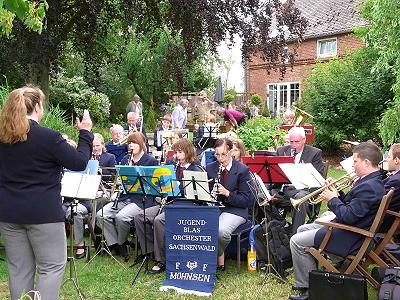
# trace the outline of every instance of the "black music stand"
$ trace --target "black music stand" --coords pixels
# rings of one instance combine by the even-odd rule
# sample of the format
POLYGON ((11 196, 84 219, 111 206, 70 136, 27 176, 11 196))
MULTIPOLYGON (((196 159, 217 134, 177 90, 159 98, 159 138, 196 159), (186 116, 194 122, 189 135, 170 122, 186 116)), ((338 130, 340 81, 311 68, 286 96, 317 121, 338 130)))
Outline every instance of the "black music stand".
POLYGON ((203 133, 202 137, 199 137, 197 144, 200 149, 203 149, 214 148, 215 144, 217 140, 217 136, 216 138, 218 128, 215 126, 210 126, 202 125, 203 133))
MULTIPOLYGON (((143 259, 137 272, 133 280, 132 284, 133 286, 143 267, 145 266, 145 271, 148 271, 148 265, 149 255, 147 252, 147 244, 146 221, 146 209, 145 205, 147 200, 147 194, 156 197, 164 197, 162 190, 161 183, 158 177, 148 176, 143 176, 137 173, 138 174, 125 174, 122 176, 126 179, 120 181, 127 195, 131 194, 142 195, 143 215, 144 233, 145 239, 145 243, 143 259), (132 190, 138 183, 141 189, 132 190), (156 179, 157 185, 154 185, 153 180, 156 179)), ((134 263, 131 267, 135 265, 134 263)))
POLYGON ((274 183, 290 183, 289 179, 281 169, 278 164, 283 163, 294 163, 294 157, 286 156, 258 156, 254 157, 242 157, 243 164, 247 165, 252 173, 255 173, 260 176, 263 182, 270 184, 270 186, 274 183))
POLYGON ((216 199, 209 190, 209 183, 206 172, 200 172, 196 171, 184 170, 183 173, 184 177, 180 180, 182 183, 182 189, 185 193, 186 199, 190 199, 196 202, 211 204, 217 203, 216 199))
POLYGON ((73 284, 77 292, 79 297, 81 300, 85 299, 85 298, 79 286, 78 282, 76 266, 74 254, 74 245, 73 247, 74 239, 74 218, 77 214, 77 206, 79 202, 79 200, 75 198, 70 202, 70 219, 69 221, 71 225, 70 238, 70 247, 69 252, 67 258, 67 263, 69 263, 69 274, 68 278, 64 281, 62 285, 63 285, 69 281, 71 281, 73 284))

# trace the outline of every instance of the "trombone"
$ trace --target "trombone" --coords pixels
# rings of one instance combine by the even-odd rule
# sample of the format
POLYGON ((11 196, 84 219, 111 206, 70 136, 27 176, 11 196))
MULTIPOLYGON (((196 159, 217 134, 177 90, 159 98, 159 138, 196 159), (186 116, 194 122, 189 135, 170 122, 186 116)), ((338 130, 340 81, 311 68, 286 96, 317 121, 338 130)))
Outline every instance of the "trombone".
POLYGON ((334 186, 335 187, 337 191, 342 191, 346 189, 347 188, 351 187, 357 176, 353 175, 345 175, 334 181, 329 184, 324 186, 305 196, 299 199, 295 199, 291 198, 290 200, 293 207, 297 210, 299 210, 300 205, 304 203, 309 201, 312 204, 317 204, 323 201, 324 197, 323 199, 320 194, 326 189, 332 186, 334 186))

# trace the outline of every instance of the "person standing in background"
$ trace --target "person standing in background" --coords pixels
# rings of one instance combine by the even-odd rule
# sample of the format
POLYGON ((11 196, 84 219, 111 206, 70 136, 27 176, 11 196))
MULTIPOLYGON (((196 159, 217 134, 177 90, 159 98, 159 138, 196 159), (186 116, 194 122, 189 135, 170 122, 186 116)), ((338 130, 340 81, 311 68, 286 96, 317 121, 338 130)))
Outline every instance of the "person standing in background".
POLYGON ((63 168, 78 171, 84 170, 91 156, 93 136, 91 132, 92 124, 88 111, 84 111, 82 121, 76 120, 79 131, 79 139, 77 149, 68 144, 61 134, 51 129, 43 127, 39 123, 43 116, 45 96, 41 90, 36 87, 27 86, 12 91, 5 102, 0 115, 0 157, 5 158, 0 160, 0 231, 3 238, 8 262, 9 286, 12 300, 20 299, 22 293, 37 290, 41 295, 41 300, 54 300, 59 299, 59 291, 63 277, 67 257, 66 248, 66 239, 61 197, 61 176, 63 168), (37 272, 36 285, 34 279, 37 272))
POLYGON ((173 128, 182 129, 186 127, 187 121, 187 108, 190 102, 186 99, 182 99, 179 103, 174 109, 172 113, 172 122, 173 128))

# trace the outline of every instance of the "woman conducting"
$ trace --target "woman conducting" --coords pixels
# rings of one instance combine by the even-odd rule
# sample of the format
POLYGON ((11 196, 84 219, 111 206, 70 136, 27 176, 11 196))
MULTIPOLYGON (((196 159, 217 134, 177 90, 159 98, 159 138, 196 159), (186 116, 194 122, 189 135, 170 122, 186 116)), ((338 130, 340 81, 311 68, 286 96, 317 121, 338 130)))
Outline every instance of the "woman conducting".
POLYGON ((18 299, 22 293, 34 290, 39 291, 42 300, 50 300, 59 299, 59 290, 63 277, 66 260, 66 241, 61 196, 61 170, 65 168, 76 171, 84 170, 91 155, 93 135, 90 131, 93 126, 88 111, 85 111, 82 120, 77 119, 77 126, 79 130, 79 139, 77 149, 70 146, 60 133, 42 126, 39 123, 43 116, 45 96, 41 90, 35 87, 26 86, 11 92, 4 104, 0 116, 0 175, 0 231, 3 238, 8 262, 9 285, 12 300, 18 299), (33 284, 37 272, 36 286, 33 284))

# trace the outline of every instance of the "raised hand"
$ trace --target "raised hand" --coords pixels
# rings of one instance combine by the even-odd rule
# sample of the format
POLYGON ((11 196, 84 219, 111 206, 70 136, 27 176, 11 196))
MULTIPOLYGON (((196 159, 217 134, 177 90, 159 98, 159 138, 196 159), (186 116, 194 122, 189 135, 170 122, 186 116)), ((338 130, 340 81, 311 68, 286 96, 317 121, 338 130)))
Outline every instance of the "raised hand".
POLYGON ((86 108, 83 113, 82 120, 80 121, 78 116, 76 119, 76 124, 79 130, 83 129, 86 130, 91 131, 93 125, 90 117, 89 112, 86 108))

